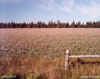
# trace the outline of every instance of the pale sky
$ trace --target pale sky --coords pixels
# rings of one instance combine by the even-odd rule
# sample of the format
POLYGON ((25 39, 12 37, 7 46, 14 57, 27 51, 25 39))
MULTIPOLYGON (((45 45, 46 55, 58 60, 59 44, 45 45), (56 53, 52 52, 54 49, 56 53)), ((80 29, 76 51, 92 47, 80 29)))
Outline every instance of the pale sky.
POLYGON ((72 22, 74 20, 75 22, 79 21, 83 22, 90 21, 99 21, 100 15, 100 0, 0 0, 0 22, 12 22, 10 21, 18 22, 30 22, 34 21, 32 22, 42 21, 47 22, 51 20, 55 21, 60 20, 62 22, 72 22))

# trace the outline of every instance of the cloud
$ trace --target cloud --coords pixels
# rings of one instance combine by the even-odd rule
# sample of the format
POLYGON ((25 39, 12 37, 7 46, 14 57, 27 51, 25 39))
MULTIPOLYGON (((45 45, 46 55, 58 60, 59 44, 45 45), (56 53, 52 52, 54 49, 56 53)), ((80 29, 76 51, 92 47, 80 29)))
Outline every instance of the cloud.
POLYGON ((78 12, 82 15, 86 15, 88 17, 92 19, 96 19, 96 18, 100 17, 100 3, 94 2, 94 1, 90 3, 92 4, 88 5, 78 6, 76 8, 78 12))
POLYGON ((88 0, 84 0, 83 2, 83 0, 79 2, 78 0, 41 0, 42 2, 40 6, 42 9, 49 10, 58 11, 66 13, 70 13, 74 15, 78 15, 75 17, 80 16, 85 16, 90 19, 95 19, 100 17, 100 1, 98 0, 90 0, 92 1, 88 0))
POLYGON ((63 2, 59 5, 58 6, 58 10, 69 13, 73 13, 73 8, 75 4, 75 1, 73 0, 64 0, 64 2, 63 2))
POLYGON ((0 0, 0 2, 7 3, 18 2, 23 0, 0 0))
POLYGON ((41 3, 40 8, 48 10, 57 10, 65 12, 72 13, 74 11, 72 9, 75 3, 75 1, 73 0, 64 0, 58 1, 59 3, 58 2, 57 4, 57 0, 41 0, 41 3))
POLYGON ((54 6, 53 3, 54 5, 54 0, 41 0, 41 3, 39 7, 40 8, 48 10, 53 10, 54 6))

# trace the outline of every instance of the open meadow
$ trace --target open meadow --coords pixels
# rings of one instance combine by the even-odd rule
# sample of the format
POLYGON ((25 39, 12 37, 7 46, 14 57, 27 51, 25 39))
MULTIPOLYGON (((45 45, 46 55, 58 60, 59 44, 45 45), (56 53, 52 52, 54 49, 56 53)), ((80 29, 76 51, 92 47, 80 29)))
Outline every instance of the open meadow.
POLYGON ((26 79, 80 79, 80 76, 100 76, 100 58, 89 58, 75 59, 77 58, 70 59, 69 68, 69 69, 65 71, 64 66, 65 58, 65 54, 64 54, 67 49, 70 50, 70 54, 73 55, 100 55, 100 29, 98 28, 41 28, 43 29, 36 28, 32 28, 22 29, 16 28, 18 29, 0 29, 0 76, 3 75, 16 75, 21 78, 26 79))

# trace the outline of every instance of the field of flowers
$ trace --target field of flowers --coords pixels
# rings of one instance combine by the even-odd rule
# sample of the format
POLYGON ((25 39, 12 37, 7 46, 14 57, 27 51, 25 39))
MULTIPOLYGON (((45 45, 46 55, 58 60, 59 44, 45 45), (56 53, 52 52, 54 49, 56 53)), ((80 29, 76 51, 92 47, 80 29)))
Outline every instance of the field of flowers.
POLYGON ((64 60, 65 56, 64 54, 67 48, 69 50, 71 55, 90 54, 100 54, 100 29, 88 28, 81 29, 77 28, 78 29, 68 28, 64 28, 62 29, 58 28, 52 29, 48 28, 44 29, 43 28, 41 29, 35 28, 37 29, 30 29, 26 28, 28 29, 0 29, 0 75, 17 75, 21 77, 21 78, 34 79, 67 79, 65 78, 74 79, 78 79, 83 75, 90 75, 99 76, 100 74, 100 58, 94 59, 96 58, 78 59, 70 59, 71 62, 69 63, 70 65, 69 70, 65 71, 64 68, 64 60))

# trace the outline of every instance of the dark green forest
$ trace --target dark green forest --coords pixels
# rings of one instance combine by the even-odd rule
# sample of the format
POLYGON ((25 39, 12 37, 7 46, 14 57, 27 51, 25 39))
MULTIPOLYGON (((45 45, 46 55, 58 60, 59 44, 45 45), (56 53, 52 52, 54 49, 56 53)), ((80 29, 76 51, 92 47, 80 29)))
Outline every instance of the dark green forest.
POLYGON ((61 22, 58 20, 57 22, 53 21, 50 21, 46 24, 45 22, 39 21, 36 23, 35 22, 27 23, 26 22, 20 23, 11 22, 7 23, 0 23, 0 28, 100 28, 100 21, 93 22, 89 22, 91 21, 84 23, 86 24, 79 22, 75 23, 75 21, 74 21, 70 24, 67 22, 61 22))

